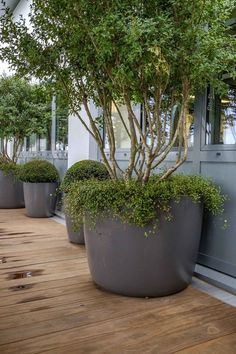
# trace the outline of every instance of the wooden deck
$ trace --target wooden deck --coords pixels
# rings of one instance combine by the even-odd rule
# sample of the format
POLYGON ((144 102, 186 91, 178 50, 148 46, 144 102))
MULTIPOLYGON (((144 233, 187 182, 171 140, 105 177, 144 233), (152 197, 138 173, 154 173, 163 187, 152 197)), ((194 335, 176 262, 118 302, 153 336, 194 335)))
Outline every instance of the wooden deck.
POLYGON ((152 299, 140 299, 117 296, 98 289, 92 282, 89 274, 84 247, 70 244, 67 240, 65 227, 50 219, 33 219, 25 217, 24 210, 0 210, 0 353, 23 354, 35 353, 62 354, 81 354, 85 353, 108 354, 132 353, 137 354, 185 353, 198 354, 236 354, 236 309, 190 287, 181 293, 167 297, 152 299))

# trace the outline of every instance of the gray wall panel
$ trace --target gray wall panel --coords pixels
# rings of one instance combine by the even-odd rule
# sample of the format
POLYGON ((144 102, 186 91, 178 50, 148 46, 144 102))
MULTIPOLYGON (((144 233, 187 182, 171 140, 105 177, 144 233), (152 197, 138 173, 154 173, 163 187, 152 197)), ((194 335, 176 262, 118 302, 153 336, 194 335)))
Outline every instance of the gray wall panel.
POLYGON ((217 184, 221 186, 223 193, 228 196, 228 200, 226 201, 223 215, 216 217, 208 215, 205 220, 203 230, 200 248, 199 262, 212 267, 220 271, 225 272, 236 277, 236 186, 235 188, 236 167, 236 163, 216 162, 201 162, 200 167, 200 172, 203 176, 212 178, 217 184), (223 227, 225 218, 228 222, 228 228, 223 227))

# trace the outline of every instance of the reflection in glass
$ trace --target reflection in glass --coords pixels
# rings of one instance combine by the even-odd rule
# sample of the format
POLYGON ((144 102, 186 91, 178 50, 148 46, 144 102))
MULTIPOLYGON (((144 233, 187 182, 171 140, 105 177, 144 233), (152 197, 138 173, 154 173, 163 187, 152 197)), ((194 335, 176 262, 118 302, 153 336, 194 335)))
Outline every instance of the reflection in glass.
POLYGON ((59 97, 57 101, 56 114, 56 150, 60 151, 64 151, 68 150, 68 110, 67 106, 61 105, 61 101, 59 97))
POLYGON ((56 119, 56 130, 55 134, 56 150, 63 151, 69 150, 68 149, 68 118, 69 114, 68 103, 67 98, 61 94, 56 95, 56 102, 55 100, 56 106, 55 105, 56 111, 55 110, 56 119))
MULTIPOLYGON (((129 127, 128 118, 128 113, 127 109, 125 105, 120 105, 119 107, 120 114, 117 109, 114 103, 112 103, 111 109, 111 113, 114 130, 116 146, 117 149, 129 149, 131 145, 129 137, 121 120, 120 116, 121 113, 122 116, 126 126, 129 127)), ((105 148, 108 149, 109 145, 107 136, 105 136, 105 148)))
MULTIPOLYGON (((119 105, 119 112, 113 103, 111 107, 112 111, 112 118, 114 130, 116 146, 117 149, 129 149, 131 145, 130 139, 124 126, 121 120, 120 115, 122 115, 124 121, 127 128, 129 130, 128 113, 127 109, 125 105, 119 105)), ((179 109, 178 104, 162 114, 161 119, 161 129, 165 130, 165 134, 166 144, 172 137, 178 122, 179 116, 179 109)), ((189 110, 187 116, 187 124, 188 142, 188 146, 192 148, 194 141, 194 103, 195 97, 192 96, 190 99, 189 110)), ((105 148, 108 149, 109 145, 107 136, 105 133, 105 148)), ((146 129, 148 126, 148 120, 144 118, 144 122, 146 129)), ((151 144, 151 138, 149 135, 147 138, 147 144, 151 144)), ((179 143, 177 138, 175 145, 175 147, 178 147, 179 143)), ((156 132, 155 143, 157 145, 157 134, 156 132)), ((149 104, 152 105, 151 99, 149 104)))
POLYGON ((27 137, 26 142, 26 151, 32 152, 36 152, 37 150, 37 138, 36 134, 34 134, 29 137, 27 137))
POLYGON ((51 138, 50 129, 47 136, 46 135, 42 136, 39 137, 39 150, 42 151, 49 151, 51 148, 51 138))
MULTIPOLYGON (((193 147, 194 141, 194 103, 195 97, 193 96, 192 95, 190 99, 188 111, 186 119, 187 123, 186 122, 187 129, 188 143, 188 147, 193 147)), ((171 120, 174 127, 175 128, 171 131, 175 132, 179 117, 179 116, 178 108, 176 108, 176 113, 178 113, 178 114, 173 114, 173 111, 172 114, 171 120)), ((179 146, 178 138, 174 146, 177 147, 179 146)))
POLYGON ((66 100, 58 97, 56 104, 56 110, 55 114, 56 118, 56 125, 52 125, 52 118, 51 107, 50 108, 48 117, 47 121, 45 118, 44 130, 42 134, 38 135, 34 134, 26 138, 26 151, 32 152, 43 151, 50 151, 52 148, 52 136, 55 137, 56 143, 55 141, 56 150, 60 151, 64 151, 68 150, 68 106, 66 100), (52 126, 54 128, 52 133, 52 126))
MULTIPOLYGON (((174 134, 176 130, 178 123, 180 111, 180 108, 178 104, 176 104, 168 110, 162 113, 161 118, 162 135, 165 136, 166 141, 164 142, 167 143, 170 141, 174 134)), ((187 127, 188 143, 188 147, 192 147, 194 142, 194 102, 195 98, 196 97, 192 96, 190 98, 189 107, 186 119, 187 119, 187 127)), ((174 147, 178 147, 179 145, 179 141, 177 137, 176 143, 175 141, 174 147)), ((149 137, 148 142, 148 144, 151 144, 151 137, 149 137)), ((167 103, 168 106, 168 97, 166 101, 167 103)), ((146 122, 146 126, 148 124, 147 120, 146 122)), ((157 142, 157 136, 156 138, 156 144, 157 142)))
POLYGON ((236 144, 236 85, 231 85, 226 95, 221 98, 209 90, 208 93, 208 101, 206 123, 206 144, 226 144, 224 145, 232 144, 236 144))

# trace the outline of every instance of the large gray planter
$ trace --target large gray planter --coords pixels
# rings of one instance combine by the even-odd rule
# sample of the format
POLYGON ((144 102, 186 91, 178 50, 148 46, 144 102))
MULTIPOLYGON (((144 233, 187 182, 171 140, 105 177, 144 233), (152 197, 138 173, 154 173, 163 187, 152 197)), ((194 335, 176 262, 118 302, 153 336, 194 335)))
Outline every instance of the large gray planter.
POLYGON ((3 209, 9 209, 20 208, 24 207, 24 203, 23 186, 22 182, 18 181, 11 175, 5 175, 1 170, 0 173, 0 208, 3 209))
POLYGON ((71 220, 70 216, 65 213, 65 218, 67 230, 68 238, 70 242, 77 244, 83 244, 85 243, 84 238, 84 234, 83 227, 79 227, 81 228, 79 230, 75 230, 73 224, 72 220, 71 220))
POLYGON ((23 185, 24 187, 24 194, 25 204, 27 216, 36 218, 51 217, 54 212, 56 204, 56 191, 58 184, 56 183, 25 183, 25 181, 23 185))
POLYGON ((98 218, 95 228, 90 227, 88 220, 85 218, 84 233, 85 231, 85 241, 90 271, 94 282, 106 290, 116 293, 129 296, 146 297, 151 297, 167 295, 178 292, 187 287, 191 280, 195 265, 200 238, 202 222, 202 205, 193 203, 189 198, 183 197, 180 203, 171 203, 172 209, 173 220, 168 222, 160 212, 158 216, 159 220, 158 228, 155 233, 145 238, 144 232, 150 230, 150 227, 138 227, 134 225, 122 224, 120 220, 112 218, 98 218))

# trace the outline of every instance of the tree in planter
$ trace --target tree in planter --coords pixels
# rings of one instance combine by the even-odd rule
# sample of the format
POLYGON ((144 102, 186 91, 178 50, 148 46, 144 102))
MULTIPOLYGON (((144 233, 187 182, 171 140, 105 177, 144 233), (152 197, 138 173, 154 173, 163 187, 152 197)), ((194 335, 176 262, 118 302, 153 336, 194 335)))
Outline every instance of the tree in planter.
POLYGON ((13 141, 13 152, 11 158, 13 162, 17 161, 19 153, 24 142, 24 138, 28 137, 34 133, 43 134, 51 119, 51 113, 50 102, 47 98, 46 88, 41 85, 33 85, 26 81, 15 76, 7 77, 3 75, 0 79, 0 137, 3 142, 1 154, 7 159, 9 159, 7 148, 9 141, 13 141))
POLYGON ((173 173, 187 158, 187 141, 189 125, 187 121, 187 116, 190 97, 210 83, 220 93, 224 92, 225 86, 220 79, 219 73, 228 73, 235 76, 235 57, 236 41, 226 27, 225 22, 230 15, 235 3, 229 0, 201 1, 159 0, 140 1, 136 0, 126 1, 75 1, 33 0, 30 15, 31 30, 29 31, 23 19, 13 23, 10 12, 6 11, 1 27, 1 42, 5 44, 1 51, 1 57, 5 59, 22 74, 27 75, 31 74, 41 79, 51 78, 64 90, 70 101, 70 108, 98 143, 103 159, 112 179, 117 179, 120 173, 128 180, 134 175, 145 184, 153 170, 163 162, 172 148, 177 144, 178 150, 176 161, 159 179, 164 179, 173 173), (131 143, 129 164, 125 171, 121 169, 116 159, 116 142, 111 112, 112 106, 116 108, 123 126, 131 143), (99 127, 99 117, 94 117, 90 109, 89 99, 103 110, 103 124, 108 138, 110 153, 110 161, 105 154, 103 140, 99 127), (142 103, 146 123, 142 126, 133 109, 134 103, 142 103), (126 123, 119 106, 124 104, 128 112, 128 122, 126 123), (89 118, 89 124, 86 123, 81 114, 82 104, 89 118))
POLYGON ((109 175, 107 170, 105 166, 101 162, 92 160, 84 160, 77 162, 70 167, 67 171, 64 177, 63 183, 60 187, 61 191, 64 192, 64 203, 65 217, 68 235, 70 242, 81 244, 85 244, 84 239, 83 225, 80 225, 78 229, 76 226, 77 222, 77 213, 72 213, 72 218, 70 214, 71 209, 70 205, 67 204, 68 200, 66 196, 69 191, 71 186, 76 182, 80 181, 93 180, 97 180, 101 181, 104 180, 109 179, 109 175), (73 217, 76 219, 74 224, 73 217))
POLYGON ((36 159, 28 162, 24 164, 20 170, 19 174, 19 178, 24 184, 24 195, 26 211, 27 215, 31 217, 41 218, 42 217, 49 217, 53 215, 56 205, 57 194, 56 193, 59 181, 59 175, 57 170, 55 166, 48 161, 36 159))
POLYGON ((108 290, 128 295, 143 296, 166 295, 183 289, 190 281, 194 266, 201 229, 202 211, 200 203, 192 203, 191 198, 196 202, 203 201, 213 211, 217 211, 223 200, 219 192, 199 177, 170 176, 187 158, 187 143, 189 124, 188 114, 190 98, 210 83, 218 93, 223 93, 226 87, 219 75, 225 73, 235 76, 235 58, 236 40, 227 30, 225 23, 233 8, 234 2, 224 0, 168 0, 147 0, 77 1, 33 0, 30 16, 31 27, 29 31, 23 19, 13 23, 9 10, 3 17, 0 36, 4 46, 1 50, 2 56, 23 75, 33 75, 41 79, 50 79, 63 90, 70 101, 70 108, 98 143, 103 161, 111 177, 110 181, 89 181, 72 185, 68 194, 75 217, 80 221, 85 215, 85 237, 89 264, 94 281, 108 290), (130 142, 130 156, 128 167, 123 170, 116 159, 117 145, 112 113, 115 109, 130 142), (176 144, 178 148, 176 163, 161 175, 150 177, 155 167, 160 166, 176 144), (106 132, 110 150, 109 159, 105 155, 103 137, 100 131, 101 120, 106 132), (135 104, 142 104, 145 118, 143 125, 135 114, 135 104), (89 100, 102 108, 102 116, 94 117, 89 100), (144 238, 143 233, 155 230, 156 222, 160 231, 157 237, 144 238), (170 208, 176 223, 166 223, 170 208), (95 218, 96 228, 91 230, 88 221, 91 216, 95 218), (82 105, 87 113, 89 124, 83 118, 81 112, 82 105), (129 114, 126 119, 122 105, 129 114), (178 206, 173 202, 173 198, 180 202, 178 206), (121 174, 124 180, 118 180, 121 174), (120 219, 128 224, 121 224, 120 219))

